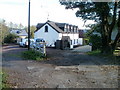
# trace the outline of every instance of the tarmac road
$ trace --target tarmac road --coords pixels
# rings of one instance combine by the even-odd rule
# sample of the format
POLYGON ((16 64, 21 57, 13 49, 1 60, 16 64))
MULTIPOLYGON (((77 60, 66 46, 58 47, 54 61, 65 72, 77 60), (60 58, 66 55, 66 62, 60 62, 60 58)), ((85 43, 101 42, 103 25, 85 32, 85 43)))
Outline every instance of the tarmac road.
POLYGON ((118 66, 116 65, 110 65, 106 62, 108 62, 108 60, 100 58, 87 55, 85 53, 81 53, 75 52, 68 50, 58 50, 50 48, 47 48, 47 56, 48 56, 47 60, 41 61, 27 60, 23 60, 21 57, 21 52, 22 52, 28 49, 24 48, 21 48, 17 45, 10 45, 6 46, 3 46, 2 53, 3 51, 3 56, 2 61, 3 61, 2 65, 3 69, 8 75, 7 81, 9 85, 13 88, 118 88, 118 66))

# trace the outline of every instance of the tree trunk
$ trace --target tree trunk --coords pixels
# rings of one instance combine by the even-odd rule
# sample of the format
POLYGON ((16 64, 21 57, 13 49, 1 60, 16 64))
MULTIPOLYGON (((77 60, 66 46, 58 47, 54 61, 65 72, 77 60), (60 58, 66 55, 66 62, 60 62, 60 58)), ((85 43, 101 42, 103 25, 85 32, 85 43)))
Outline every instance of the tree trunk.
POLYGON ((107 16, 105 13, 103 13, 102 18, 101 27, 102 31, 101 36, 102 34, 102 46, 101 53, 106 54, 113 54, 112 49, 112 47, 110 43, 112 41, 110 39, 112 38, 110 37, 109 36, 110 33, 108 33, 108 22, 106 21, 107 19, 106 15, 107 16))
MULTIPOLYGON (((118 29, 118 33, 115 40, 114 39, 114 43, 111 43, 111 38, 112 32, 114 28, 116 21, 116 16, 117 6, 117 2, 115 2, 114 10, 113 11, 113 15, 112 22, 109 26, 108 20, 107 22, 107 17, 108 15, 107 14, 103 12, 102 17, 101 15, 102 19, 101 17, 102 23, 101 22, 102 26, 102 35, 101 33, 102 37, 102 48, 101 52, 105 54, 113 54, 114 50, 116 49, 116 45, 120 37, 120 30, 119 30, 118 29)), ((119 15, 118 24, 119 22, 118 27, 120 29, 120 12, 119 11, 119 15)))

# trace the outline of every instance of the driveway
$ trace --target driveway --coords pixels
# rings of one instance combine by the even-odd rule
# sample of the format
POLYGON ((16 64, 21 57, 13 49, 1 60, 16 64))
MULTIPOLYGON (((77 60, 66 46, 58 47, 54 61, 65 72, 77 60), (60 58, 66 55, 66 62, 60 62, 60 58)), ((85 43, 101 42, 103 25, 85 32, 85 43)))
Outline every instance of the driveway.
POLYGON ((43 61, 25 60, 24 61, 21 57, 21 52, 28 50, 25 48, 21 48, 17 45, 9 45, 7 46, 3 46, 3 61, 2 65, 3 69, 8 75, 8 76, 7 80, 9 85, 13 88, 118 88, 118 66, 116 65, 109 65, 109 60, 101 58, 91 56, 87 55, 84 53, 75 52, 70 50, 59 50, 51 48, 47 48, 47 59, 43 61))

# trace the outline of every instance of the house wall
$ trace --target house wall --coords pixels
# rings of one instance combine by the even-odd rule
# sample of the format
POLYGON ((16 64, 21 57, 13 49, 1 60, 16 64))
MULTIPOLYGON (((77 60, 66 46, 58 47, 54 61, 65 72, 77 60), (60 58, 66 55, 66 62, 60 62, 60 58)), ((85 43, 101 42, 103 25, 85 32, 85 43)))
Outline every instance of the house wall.
POLYGON ((78 39, 79 45, 83 45, 83 38, 80 38, 78 39))
POLYGON ((58 40, 62 39, 58 37, 62 35, 60 34, 50 26, 47 24, 44 25, 44 26, 34 33, 34 38, 41 38, 45 40, 46 41, 46 45, 49 46, 54 46, 54 44, 56 41, 57 40, 58 40), (45 26, 48 26, 48 32, 45 32, 45 26))
POLYGON ((61 40, 63 35, 62 33, 59 33, 59 39, 57 40, 61 40))
POLYGON ((71 45, 82 45, 83 43, 83 39, 81 38, 79 38, 79 34, 75 33, 76 34, 70 33, 72 34, 63 34, 63 36, 69 36, 71 40, 71 45))

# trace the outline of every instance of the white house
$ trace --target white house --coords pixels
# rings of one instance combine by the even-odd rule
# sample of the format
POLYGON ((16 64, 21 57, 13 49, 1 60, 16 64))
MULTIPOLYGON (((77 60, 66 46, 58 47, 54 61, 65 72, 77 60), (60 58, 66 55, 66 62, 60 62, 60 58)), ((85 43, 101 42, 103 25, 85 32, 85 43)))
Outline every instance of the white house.
POLYGON ((17 37, 18 35, 17 42, 18 44, 21 40, 22 39, 29 37, 28 36, 28 32, 27 34, 26 30, 22 29, 24 30, 20 30, 16 29, 17 30, 10 30, 10 33, 15 34, 17 37))
POLYGON ((38 23, 36 27, 37 29, 34 33, 34 38, 41 38, 45 40, 46 41, 46 45, 49 46, 55 46, 55 42, 58 40, 60 40, 65 36, 69 37, 70 39, 70 44, 71 46, 78 45, 82 45, 83 43, 83 38, 79 38, 78 26, 66 24, 67 23, 58 23, 51 21, 48 20, 46 23, 38 23))

